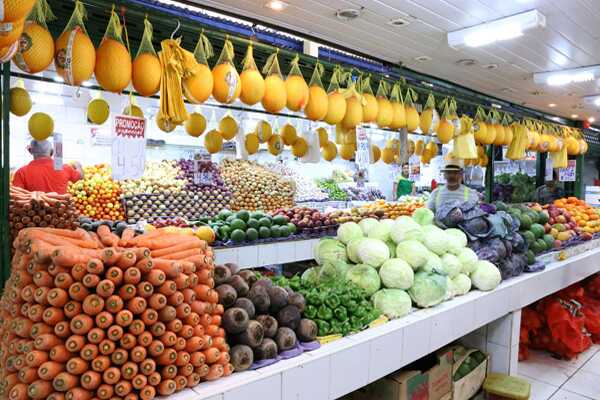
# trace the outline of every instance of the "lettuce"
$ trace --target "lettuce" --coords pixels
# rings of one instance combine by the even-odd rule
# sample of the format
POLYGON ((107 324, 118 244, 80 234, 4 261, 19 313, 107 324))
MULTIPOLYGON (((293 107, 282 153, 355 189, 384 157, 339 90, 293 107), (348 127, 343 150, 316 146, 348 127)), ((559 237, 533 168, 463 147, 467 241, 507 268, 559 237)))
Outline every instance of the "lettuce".
POLYGON ((429 250, 436 254, 440 256, 444 255, 448 251, 449 239, 446 235, 443 230, 433 225, 428 225, 423 228, 423 233, 425 238, 424 243, 429 250))
POLYGON ((460 230, 455 228, 451 228, 444 231, 448 238, 448 251, 457 256, 461 250, 467 246, 468 242, 466 234, 460 230))
POLYGON ((346 262, 348 260, 346 254, 346 249, 343 243, 337 240, 330 238, 322 238, 318 243, 315 249, 314 258, 320 266, 329 261, 341 260, 346 262))
POLYGON ((472 282, 473 286, 480 290, 485 291, 493 290, 500 284, 501 280, 501 275, 499 269, 495 265, 488 261, 484 260, 480 260, 475 263, 475 268, 470 277, 472 282))
POLYGON ((461 272, 462 266, 460 262, 457 257, 449 253, 448 254, 444 254, 441 258, 443 272, 451 278, 453 278, 461 272))
POLYGON ((463 295, 467 293, 471 290, 471 284, 472 286, 471 279, 465 274, 461 273, 452 278, 453 285, 454 295, 457 296, 463 295))
POLYGON ((478 257, 476 253, 472 249, 468 248, 462 248, 458 254, 457 257, 461 264, 461 273, 469 275, 474 271, 476 262, 478 261, 478 257))
POLYGON ((372 229, 379 225, 379 221, 373 218, 366 218, 361 220, 358 224, 360 227, 364 235, 367 236, 372 229))
POLYGON ((357 252, 359 260, 363 263, 377 268, 390 258, 389 249, 385 242, 377 239, 366 238, 358 244, 358 250, 357 252))
POLYGON ((393 258, 384 262, 379 271, 380 278, 383 285, 388 288, 401 289, 407 289, 412 286, 414 279, 414 274, 413 270, 408 263, 401 259, 393 258))
POLYGON ((397 218, 390 232, 390 236, 393 241, 398 244, 405 240, 415 240, 422 241, 423 237, 423 233, 420 225, 414 221, 411 217, 406 216, 402 216, 397 218))
POLYGON ((446 276, 420 271, 415 274, 413 286, 408 291, 408 293, 415 304, 422 308, 429 307, 436 305, 443 301, 446 295, 448 288, 446 276))
POLYGON ((357 223, 353 222, 347 222, 342 224, 338 227, 337 234, 338 239, 343 243, 347 244, 353 239, 363 237, 363 233, 360 227, 357 223))
POLYGON ((396 251, 396 258, 402 259, 408 263, 415 270, 425 265, 426 261, 427 262, 429 251, 421 242, 414 240, 407 240, 398 244, 396 251))
POLYGON ((406 315, 411 311, 412 305, 411 298, 404 290, 396 289, 382 289, 375 293, 372 298, 372 301, 375 308, 385 314, 389 319, 399 318, 406 315))
POLYGON ((367 238, 361 237, 357 238, 356 238, 349 241, 346 248, 348 259, 354 263, 360 263, 360 260, 358 254, 358 249, 361 242, 367 238))
POLYGON ((413 212, 412 218, 418 223, 423 226, 425 225, 429 225, 433 224, 434 218, 434 214, 430 209, 422 207, 417 209, 413 212))

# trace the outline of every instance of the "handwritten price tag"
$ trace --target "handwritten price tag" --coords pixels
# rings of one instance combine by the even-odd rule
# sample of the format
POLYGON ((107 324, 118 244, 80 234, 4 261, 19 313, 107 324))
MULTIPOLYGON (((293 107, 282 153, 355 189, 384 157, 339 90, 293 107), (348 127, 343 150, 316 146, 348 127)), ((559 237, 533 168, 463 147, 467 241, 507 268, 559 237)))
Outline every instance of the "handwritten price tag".
POLYGON ((568 160, 568 166, 565 168, 559 168, 559 181, 566 182, 572 182, 576 181, 576 160, 568 160))
POLYGON ((122 115, 114 116, 113 125, 112 154, 112 175, 114 180, 137 179, 141 178, 144 172, 145 164, 145 158, 146 140, 145 135, 146 121, 144 118, 122 115))

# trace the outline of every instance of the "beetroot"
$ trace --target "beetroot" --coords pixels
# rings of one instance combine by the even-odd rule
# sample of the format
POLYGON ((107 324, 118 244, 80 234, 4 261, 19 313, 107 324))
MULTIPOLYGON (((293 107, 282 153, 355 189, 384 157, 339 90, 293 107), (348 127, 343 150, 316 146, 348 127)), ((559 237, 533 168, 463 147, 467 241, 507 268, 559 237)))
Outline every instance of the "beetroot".
POLYGON ((250 319, 254 319, 255 313, 255 308, 253 303, 247 298, 238 298, 235 303, 233 307, 238 307, 243 309, 247 312, 248 316, 250 319))
POLYGON ((234 305, 237 298, 237 293, 235 289, 230 285, 226 284, 223 284, 215 288, 219 295, 219 303, 223 305, 226 309, 234 305))
POLYGON ((230 363, 233 365, 236 372, 246 371, 252 365, 254 361, 254 357, 252 349, 248 346, 244 345, 236 345, 231 348, 230 353, 230 363))
POLYGON ((247 312, 243 308, 233 307, 228 309, 227 309, 223 315, 222 322, 223 327, 228 334, 238 334, 244 332, 248 328, 249 324, 249 316, 247 312))
POLYGON ((255 318, 263 326, 264 332, 264 336, 272 339, 276 335, 279 325, 276 319, 269 315, 260 315, 255 318))

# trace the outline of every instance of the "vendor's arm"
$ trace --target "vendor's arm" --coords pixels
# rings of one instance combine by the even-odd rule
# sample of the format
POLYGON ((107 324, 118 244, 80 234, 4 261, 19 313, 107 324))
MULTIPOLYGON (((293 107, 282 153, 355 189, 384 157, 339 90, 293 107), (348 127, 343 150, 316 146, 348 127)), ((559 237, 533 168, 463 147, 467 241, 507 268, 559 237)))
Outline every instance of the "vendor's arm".
POLYGON ((74 161, 70 163, 70 170, 71 168, 70 174, 69 181, 74 182, 76 182, 80 180, 84 177, 84 173, 82 167, 80 163, 76 161, 74 161))

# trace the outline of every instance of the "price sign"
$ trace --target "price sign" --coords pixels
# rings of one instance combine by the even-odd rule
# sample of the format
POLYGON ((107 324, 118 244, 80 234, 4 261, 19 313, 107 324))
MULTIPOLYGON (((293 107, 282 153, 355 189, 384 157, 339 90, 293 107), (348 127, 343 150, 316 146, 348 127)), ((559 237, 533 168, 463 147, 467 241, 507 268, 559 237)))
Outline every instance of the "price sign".
POLYGON ((54 168, 55 171, 62 171, 63 167, 63 146, 62 133, 53 133, 53 142, 54 152, 53 156, 54 168))
POLYGON ((568 166, 565 168, 559 168, 559 181, 564 182, 574 182, 576 179, 576 160, 568 160, 568 166))
POLYGON ((116 115, 113 121, 112 154, 112 175, 114 180, 137 179, 141 178, 144 172, 145 164, 145 159, 146 139, 145 135, 146 119, 124 115, 116 115))
POLYGON ((367 167, 370 162, 370 143, 365 126, 360 126, 356 128, 356 133, 357 149, 355 159, 356 164, 362 167, 367 167))
POLYGON ((546 160, 545 173, 545 180, 548 181, 552 181, 553 179, 553 167, 552 160, 549 156, 546 160))

